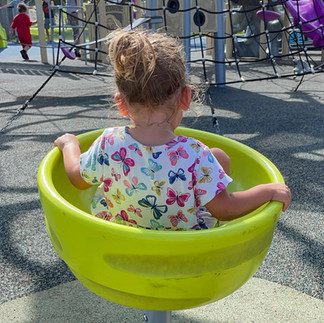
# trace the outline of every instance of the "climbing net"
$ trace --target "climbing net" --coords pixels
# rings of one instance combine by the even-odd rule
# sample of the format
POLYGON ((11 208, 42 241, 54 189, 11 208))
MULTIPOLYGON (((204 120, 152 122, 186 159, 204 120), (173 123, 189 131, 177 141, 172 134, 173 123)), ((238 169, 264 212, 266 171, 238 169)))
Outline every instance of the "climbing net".
MULTIPOLYGON (((215 86, 251 81, 256 81, 284 77, 292 77, 323 71, 323 65, 315 61, 324 47, 324 6, 322 0, 279 0, 279 2, 266 2, 266 0, 237 0, 229 1, 217 0, 213 1, 191 0, 184 1, 170 0, 140 1, 122 1, 117 2, 107 0, 106 5, 118 7, 128 17, 120 20, 112 26, 105 18, 98 21, 98 14, 99 2, 93 1, 92 10, 87 20, 79 19, 85 28, 93 29, 93 38, 90 42, 76 46, 72 43, 61 40, 61 44, 82 49, 86 52, 94 52, 92 58, 95 63, 95 74, 97 69, 97 61, 106 53, 101 43, 107 38, 99 39, 98 35, 104 33, 99 29, 104 29, 106 33, 118 26, 132 29, 143 23, 145 28, 151 28, 179 38, 184 41, 188 65, 194 70, 200 81, 215 86), (148 18, 139 23, 139 18, 148 18), (224 77, 218 77, 222 72, 224 77)), ((65 10, 61 8, 59 22, 63 13, 69 15, 65 10)))
MULTIPOLYGON (((87 29, 90 36, 88 42, 81 44, 78 38, 72 42, 64 39, 64 17, 71 15, 64 6, 59 6, 58 22, 59 40, 52 74, 36 92, 15 114, 1 131, 2 132, 17 118, 57 72, 108 76, 110 75, 98 73, 98 62, 105 63, 106 52, 104 43, 109 37, 104 36, 117 27, 132 29, 140 26, 180 38, 184 43, 188 67, 194 72, 195 82, 205 84, 209 87, 244 82, 249 82, 287 77, 300 77, 302 82, 305 75, 323 72, 323 65, 318 57, 323 56, 324 44, 324 5, 322 0, 280 0, 276 2, 264 0, 217 0, 213 1, 193 0, 157 0, 127 1, 93 0, 85 17, 79 17, 80 38, 87 29), (60 68, 66 58, 75 59, 74 50, 82 51, 85 58, 89 57, 94 63, 93 72, 83 72, 60 68), (118 10, 119 14, 114 15, 118 10)), ((214 126, 218 121, 211 106, 214 126)))

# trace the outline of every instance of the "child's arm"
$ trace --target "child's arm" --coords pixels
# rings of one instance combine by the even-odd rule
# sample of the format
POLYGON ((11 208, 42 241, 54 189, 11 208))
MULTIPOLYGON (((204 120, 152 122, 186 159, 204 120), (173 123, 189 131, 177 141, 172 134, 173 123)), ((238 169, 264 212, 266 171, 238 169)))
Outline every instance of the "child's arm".
POLYGON ((13 36, 14 30, 11 26, 9 33, 11 36, 12 34, 13 36))
POLYGON ((232 220, 240 217, 256 209, 268 201, 278 201, 283 203, 283 212, 287 209, 291 200, 291 193, 288 187, 284 184, 276 183, 270 184, 261 184, 245 191, 236 192, 229 194, 225 189, 217 195, 209 202, 205 206, 213 216, 222 221, 232 220))
POLYGON ((8 4, 6 4, 0 7, 0 9, 2 9, 7 8, 11 6, 9 2, 8 4))
POLYGON ((80 146, 78 139, 74 135, 70 134, 66 134, 54 140, 54 145, 58 147, 62 151, 65 170, 68 177, 73 185, 77 188, 83 190, 92 186, 84 181, 80 173, 80 157, 81 153, 80 146))
POLYGON ((37 21, 33 21, 32 20, 31 25, 33 25, 37 24, 37 21))

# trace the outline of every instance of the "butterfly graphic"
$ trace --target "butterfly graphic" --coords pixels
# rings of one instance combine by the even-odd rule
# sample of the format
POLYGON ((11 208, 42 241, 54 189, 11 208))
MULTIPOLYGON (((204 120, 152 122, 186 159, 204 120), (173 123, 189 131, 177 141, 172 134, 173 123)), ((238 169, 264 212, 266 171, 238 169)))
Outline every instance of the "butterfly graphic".
POLYGON ((159 157, 162 153, 163 152, 153 152, 152 155, 154 159, 158 159, 159 157))
POLYGON ((151 228, 151 229, 156 230, 162 229, 165 227, 162 225, 157 221, 153 219, 150 220, 151 228))
POLYGON ((100 200, 100 204, 101 204, 105 207, 107 207, 107 203, 104 198, 100 200))
POLYGON ((110 199, 109 199, 105 197, 105 201, 107 202, 107 206, 111 208, 115 207, 114 206, 110 199))
POLYGON ((200 163, 200 157, 198 157, 194 162, 188 169, 189 172, 194 172, 195 170, 195 166, 200 163))
POLYGON ((112 215, 111 213, 106 211, 101 211, 103 212, 100 212, 94 215, 97 217, 101 219, 103 219, 109 221, 111 218, 112 220, 112 215))
POLYGON ((194 188, 197 183, 197 172, 196 169, 193 173, 192 171, 192 179, 189 183, 188 185, 188 189, 191 190, 194 188))
POLYGON ((99 154, 97 160, 98 161, 100 165, 107 164, 105 165, 109 166, 109 157, 107 153, 103 153, 105 154, 99 154))
POLYGON ((215 195, 216 195, 225 189, 226 187, 222 182, 218 182, 217 185, 218 190, 216 191, 215 195))
POLYGON ((121 178, 121 175, 117 173, 116 174, 114 168, 113 167, 111 171, 111 176, 113 176, 114 177, 116 182, 121 178))
POLYGON ((210 163, 214 163, 215 159, 215 158, 211 151, 210 150, 206 150, 206 148, 203 152, 204 157, 205 156, 209 156, 207 158, 210 163))
POLYGON ((121 163, 123 168, 123 172, 126 177, 130 171, 130 167, 133 167, 135 164, 134 160, 130 158, 126 158, 127 151, 126 150, 123 146, 122 149, 121 147, 118 153, 118 151, 114 153, 111 157, 114 160, 121 163))
POLYGON ((223 179, 225 175, 225 174, 224 170, 220 169, 218 170, 219 174, 219 179, 223 179))
POLYGON ((181 181, 185 181, 186 179, 186 177, 183 169, 181 168, 179 168, 176 174, 174 171, 170 170, 168 174, 169 179, 169 183, 172 184, 178 179, 183 180, 181 181))
POLYGON ((183 143, 187 142, 187 138, 181 135, 177 137, 171 141, 166 144, 167 146, 166 150, 170 149, 176 145, 181 142, 183 143))
POLYGON ((104 150, 105 148, 106 137, 104 135, 101 140, 100 145, 101 150, 104 150))
POLYGON ((107 135, 109 136, 103 136, 101 142, 100 146, 101 150, 104 150, 106 145, 106 141, 109 145, 114 145, 114 135, 112 134, 107 135))
POLYGON ((141 156, 142 158, 143 154, 136 143, 134 143, 132 144, 127 147, 131 150, 132 150, 140 156, 141 156))
MULTIPOLYGON (((101 201, 102 197, 101 197, 97 198, 97 199, 92 201, 91 205, 93 209, 96 209, 97 208, 97 204, 101 201)), ((106 200, 104 199, 103 199, 104 201, 106 200)), ((107 207, 107 202, 106 205, 107 207)))
POLYGON ((206 226, 205 221, 204 219, 200 217, 200 218, 197 219, 198 224, 200 229, 208 229, 207 224, 206 226))
POLYGON ((207 191, 202 189, 196 188, 194 190, 195 202, 195 206, 198 207, 201 205, 200 197, 206 194, 207 192, 207 191))
POLYGON ((149 167, 147 168, 143 167, 142 169, 141 167, 141 172, 148 176, 150 176, 153 181, 154 177, 154 174, 158 171, 162 169, 162 166, 155 162, 151 159, 149 157, 148 161, 149 163, 149 167))
POLYGON ((132 176, 132 185, 128 180, 124 180, 124 184, 126 187, 126 192, 128 196, 132 196, 134 192, 136 192, 139 190, 146 190, 147 188, 145 184, 143 183, 139 183, 138 179, 135 175, 133 178, 132 176))
POLYGON ((169 218, 171 223, 173 227, 177 227, 179 222, 181 222, 179 221, 188 222, 188 220, 181 210, 180 209, 177 213, 177 215, 169 215, 168 218, 169 218))
POLYGON ((125 140, 126 139, 125 134, 123 130, 120 130, 118 133, 119 136, 121 140, 125 140))
POLYGON ((96 171, 96 163, 97 155, 95 154, 91 156, 90 155, 86 164, 86 168, 89 168, 91 165, 91 170, 94 171, 96 171))
POLYGON ((103 178, 102 176, 100 180, 104 185, 104 191, 107 192, 108 192, 110 187, 112 186, 113 180, 114 179, 110 178, 103 179, 103 178))
POLYGON ((187 209, 187 212, 192 214, 196 212, 196 207, 194 206, 191 208, 187 209))
POLYGON ((140 208, 136 208, 131 204, 130 204, 128 209, 127 207, 127 211, 135 214, 142 218, 143 217, 142 212, 140 208))
POLYGON ((123 210, 122 209, 120 214, 116 214, 115 218, 118 220, 124 221, 137 225, 137 222, 135 220, 131 219, 129 219, 127 212, 123 210))
POLYGON ((125 196, 121 193, 119 189, 117 188, 116 194, 112 194, 113 199, 115 200, 117 204, 121 204, 121 201, 125 201, 125 196))
POLYGON ((138 204, 143 207, 151 209, 152 212, 155 219, 160 219, 160 218, 163 214, 161 213, 166 213, 168 209, 169 208, 165 205, 157 205, 156 202, 157 198, 155 196, 151 195, 147 195, 146 198, 144 198, 138 201, 138 204))
POLYGON ((183 207, 188 200, 191 194, 189 193, 183 193, 179 194, 172 189, 171 188, 167 188, 167 194, 168 198, 166 201, 167 204, 170 205, 174 204, 176 202, 181 207, 183 207))
POLYGON ((197 143, 192 143, 191 142, 190 147, 192 147, 198 154, 203 146, 198 140, 197 143))
POLYGON ((128 215, 126 211, 122 210, 121 210, 120 214, 116 214, 115 217, 117 219, 121 220, 128 221, 128 215))
POLYGON ((187 159, 189 156, 187 152, 183 147, 184 146, 180 146, 176 151, 172 151, 168 152, 168 155, 170 159, 172 167, 176 165, 179 158, 182 158, 187 159))
POLYGON ((145 146, 145 150, 149 153, 153 153, 153 148, 150 146, 145 146))
POLYGON ((89 179, 91 178, 87 175, 86 170, 83 170, 81 174, 82 177, 88 179, 89 179))
POLYGON ((199 183, 207 183, 205 182, 209 183, 214 179, 210 176, 213 172, 212 168, 208 167, 209 168, 205 167, 203 167, 201 168, 202 176, 199 180, 199 183))
POLYGON ((154 181, 154 185, 151 189, 156 192, 156 193, 159 197, 161 194, 163 184, 164 186, 166 182, 164 181, 158 182, 160 181, 154 181))
POLYGON ((114 146, 114 136, 111 132, 111 134, 109 134, 106 138, 107 143, 112 146, 113 144, 114 146))

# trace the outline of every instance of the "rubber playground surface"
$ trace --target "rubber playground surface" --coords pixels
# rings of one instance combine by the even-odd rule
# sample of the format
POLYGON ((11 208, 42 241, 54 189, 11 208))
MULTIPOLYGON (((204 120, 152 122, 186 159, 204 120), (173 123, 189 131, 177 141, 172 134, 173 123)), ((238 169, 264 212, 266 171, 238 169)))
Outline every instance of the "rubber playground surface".
MULTIPOLYGON (((225 136, 239 141, 257 150, 270 159, 280 170, 291 189, 293 198, 290 208, 280 217, 268 255, 254 277, 233 294, 215 303, 199 308, 173 312, 173 322, 193 323, 214 322, 324 322, 324 255, 323 251, 324 237, 323 221, 324 207, 324 89, 324 73, 313 75, 306 75, 298 90, 294 91, 300 79, 279 79, 268 81, 235 84, 212 90, 210 99, 220 124, 221 133, 225 136)), ((113 80, 103 65, 98 65, 98 71, 109 76, 58 73, 49 81, 16 120, 12 122, 0 136, 0 233, 1 245, 0 268, 0 322, 132 322, 142 322, 142 311, 112 303, 97 296, 84 288, 74 277, 68 268, 56 254, 47 235, 43 213, 39 201, 37 185, 37 170, 42 159, 53 146, 54 138, 66 132, 77 134, 100 128, 129 124, 127 120, 117 114, 112 106, 113 80)), ((29 53, 30 61, 23 61, 19 54, 20 46, 11 46, 0 53, 0 128, 5 127, 10 119, 25 102, 31 98, 51 74, 51 64, 41 64, 38 48, 32 48, 29 53)), ((182 126, 214 132, 209 105, 194 105, 184 117, 182 126)), ((65 61, 64 69, 93 72, 93 63, 84 64, 81 60, 65 61)), ((228 79, 234 77, 229 72, 228 79)))

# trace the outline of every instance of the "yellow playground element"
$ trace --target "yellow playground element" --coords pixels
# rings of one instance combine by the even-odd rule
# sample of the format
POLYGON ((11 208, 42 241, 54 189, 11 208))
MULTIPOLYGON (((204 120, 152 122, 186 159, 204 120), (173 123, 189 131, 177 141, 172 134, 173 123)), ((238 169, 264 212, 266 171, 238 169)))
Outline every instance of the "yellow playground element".
MULTIPOLYGON (((261 264, 270 246, 276 224, 280 216, 282 204, 278 202, 270 202, 242 218, 228 222, 219 228, 196 231, 170 232, 140 229, 109 222, 90 215, 90 205, 95 188, 84 191, 80 191, 73 187, 66 176, 60 151, 55 148, 46 155, 39 168, 38 179, 40 198, 45 215, 46 226, 53 245, 59 255, 67 264, 76 277, 91 291, 108 300, 131 307, 156 311, 166 311, 184 309, 199 306, 216 301, 230 294, 243 285, 256 271, 261 264)), ((232 160, 232 169, 231 176, 234 182, 229 186, 232 191, 242 190, 261 183, 283 182, 283 178, 278 170, 271 162, 258 152, 238 142, 211 133, 179 127, 175 133, 197 138, 210 147, 218 147, 226 151, 232 160)), ((83 151, 87 150, 90 145, 103 130, 98 130, 78 136, 83 151)))
POLYGON ((5 29, 3 28, 1 24, 0 25, 0 48, 6 48, 7 46, 7 38, 5 29))

